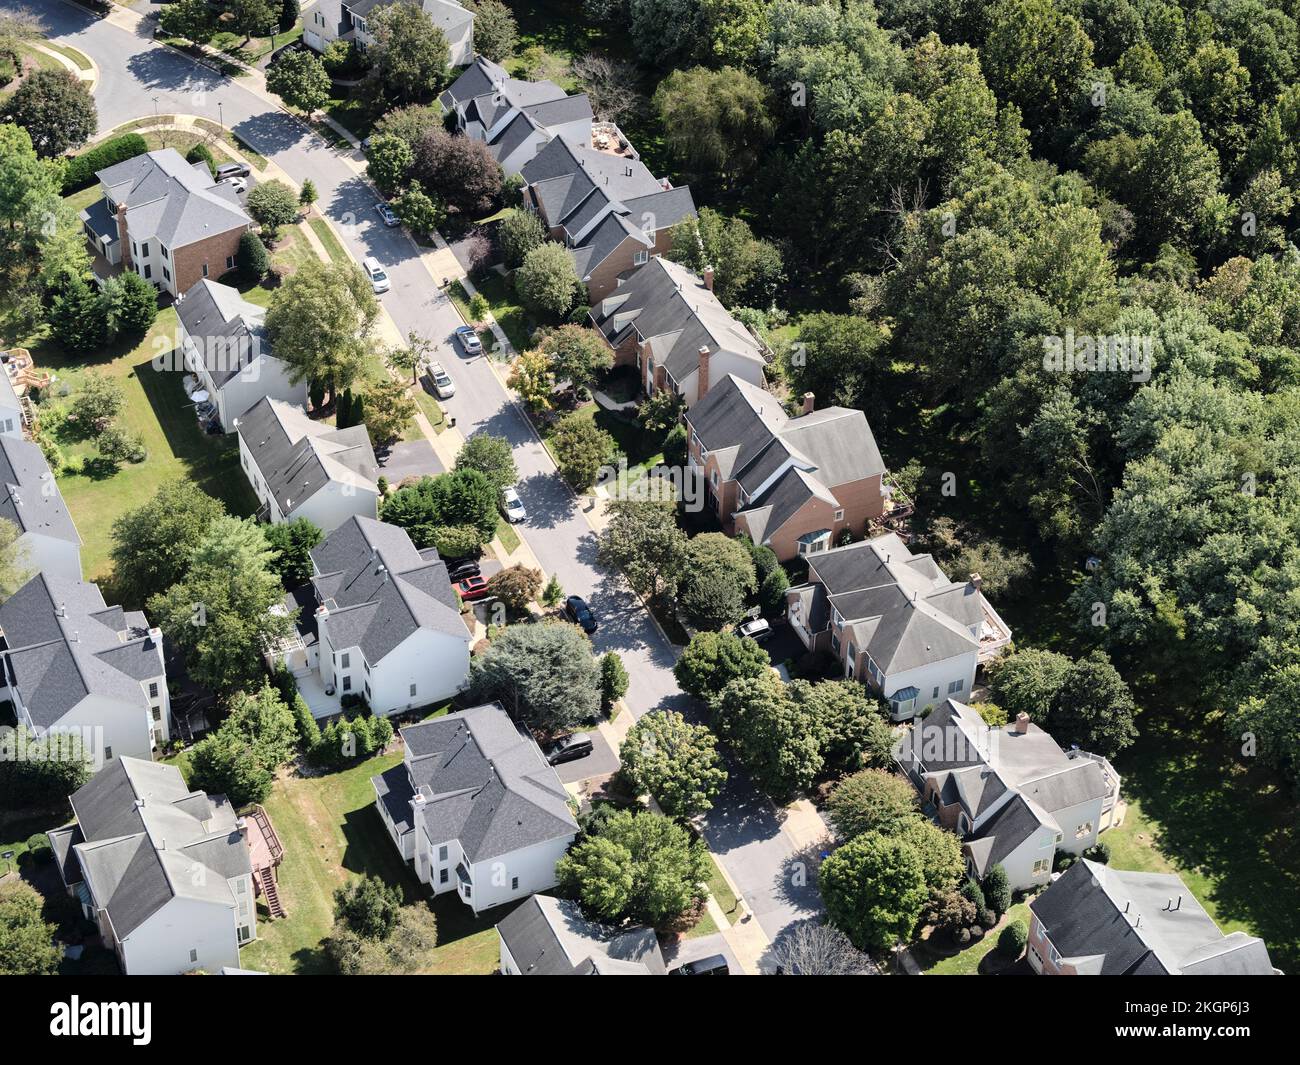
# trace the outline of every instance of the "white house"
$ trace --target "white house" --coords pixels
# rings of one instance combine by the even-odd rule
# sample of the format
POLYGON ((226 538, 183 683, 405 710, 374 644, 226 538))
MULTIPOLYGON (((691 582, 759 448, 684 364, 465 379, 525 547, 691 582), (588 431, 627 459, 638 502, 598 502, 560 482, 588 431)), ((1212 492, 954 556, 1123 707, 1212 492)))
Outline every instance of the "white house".
POLYGON ((239 965, 239 947, 256 938, 255 884, 246 825, 223 796, 190 790, 177 767, 122 756, 107 765, 70 798, 77 823, 48 834, 65 887, 80 901, 85 918, 94 922, 127 975, 172 975, 201 970, 212 974, 239 965))
POLYGON ((365 517, 352 516, 311 552, 314 572, 309 586, 295 592, 288 600, 298 613, 298 635, 272 653, 297 676, 300 690, 316 717, 340 713, 340 698, 348 693, 363 696, 374 714, 385 716, 448 699, 462 689, 468 676, 470 632, 461 618, 445 565, 434 548, 417 550, 404 529, 365 517))
POLYGON ((859 678, 888 702, 894 721, 907 720, 950 697, 970 695, 978 666, 994 657, 1010 643, 1011 631, 984 598, 978 573, 965 582, 951 582, 929 555, 913 555, 898 535, 889 533, 865 541, 808 555, 808 581, 787 591, 787 616, 794 632, 810 651, 831 653, 848 678, 859 678))
POLYGON ((61 495, 55 478, 39 446, 22 438, 21 435, 0 434, 0 517, 13 522, 19 530, 18 547, 20 565, 33 572, 40 571, 79 581, 82 575, 80 550, 82 541, 61 495))
POLYGON ((303 410, 273 398, 263 398, 234 421, 238 433, 241 465, 261 505, 259 517, 275 524, 305 516, 328 534, 353 515, 376 518, 379 498, 377 461, 364 424, 342 429, 311 420, 303 410))
POLYGON ((922 802, 933 807, 940 824, 961 836, 969 875, 980 880, 996 865, 1004 866, 1012 890, 1025 890, 1049 883, 1057 851, 1079 855, 1096 844, 1099 834, 1113 824, 1122 780, 1105 758, 1074 749, 1068 753, 1023 713, 1014 723, 999 727, 988 726, 972 707, 948 698, 927 716, 915 722, 895 753, 899 766, 921 793, 922 802))
POLYGON ((4 368, 0 366, 0 435, 20 439, 24 439, 21 402, 8 372, 2 372, 4 368))
POLYGON ((1031 912, 1027 956, 1031 969, 1042 975, 1180 975, 1233 977, 1282 974, 1271 962, 1265 942, 1240 930, 1225 936, 1180 878, 1171 874, 1119 870, 1084 859, 1075 864, 1028 904, 1031 912))
POLYGON ((108 606, 97 585, 43 572, 32 578, 0 606, 0 627, 4 634, 4 683, 0 694, 12 701, 18 720, 37 734, 72 732, 79 735, 97 762, 123 756, 150 759, 154 748, 170 739, 170 708, 161 632, 150 627, 143 613, 108 606))
POLYGON ((556 886, 555 865, 579 832, 565 789, 527 730, 511 721, 502 706, 494 702, 401 729, 405 750, 404 763, 373 779, 379 813, 403 859, 412 862, 419 880, 438 894, 453 891, 476 913, 556 886))
POLYGON ((292 383, 288 366, 271 354, 264 327, 265 309, 243 299, 236 288, 205 279, 189 290, 176 304, 179 326, 179 345, 186 369, 195 376, 217 410, 220 425, 226 433, 235 430, 234 422, 261 399, 267 397, 304 408, 308 397, 306 381, 292 383))
MULTIPOLYGON (((304 44, 321 53, 335 40, 355 41, 362 50, 375 42, 366 22, 371 12, 392 0, 318 0, 304 7, 302 14, 304 44)), ((473 60, 473 28, 474 14, 453 0, 418 0, 419 5, 435 26, 442 30, 448 42, 451 66, 465 66, 473 60)))
POLYGON ((548 80, 528 81, 511 77, 500 65, 480 55, 467 68, 439 97, 439 102, 455 119, 457 128, 469 138, 484 142, 507 175, 517 174, 552 139, 558 137, 577 144, 591 143, 593 114, 587 94, 568 95, 557 83, 548 80))
POLYGON ((654 931, 646 927, 619 928, 602 925, 587 919, 576 901, 537 894, 523 902, 496 925, 499 941, 500 972, 504 975, 664 975, 666 968, 654 931))

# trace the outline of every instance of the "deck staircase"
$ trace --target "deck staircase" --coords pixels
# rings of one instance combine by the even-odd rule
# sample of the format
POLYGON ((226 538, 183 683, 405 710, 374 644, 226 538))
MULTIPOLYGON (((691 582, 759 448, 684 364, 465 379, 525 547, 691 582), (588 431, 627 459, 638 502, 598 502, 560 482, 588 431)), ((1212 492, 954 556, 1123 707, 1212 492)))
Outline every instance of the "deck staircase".
POLYGON ((262 867, 256 871, 257 881, 267 906, 269 914, 272 919, 286 917, 286 912, 279 898, 274 878, 269 867, 262 867))

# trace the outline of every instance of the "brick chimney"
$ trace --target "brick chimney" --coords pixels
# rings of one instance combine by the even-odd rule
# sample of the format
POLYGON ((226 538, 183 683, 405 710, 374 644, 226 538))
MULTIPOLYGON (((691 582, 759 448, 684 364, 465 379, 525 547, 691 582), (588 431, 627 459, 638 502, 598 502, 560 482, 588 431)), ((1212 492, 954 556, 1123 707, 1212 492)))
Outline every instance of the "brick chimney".
POLYGON ((1030 723, 1030 718, 1026 713, 1022 712, 1017 715, 1015 722, 1015 729, 1016 733, 1022 735, 1027 734, 1030 723))
POLYGON ((708 391, 710 383, 709 373, 711 354, 710 348, 706 345, 699 348, 699 378, 697 394, 697 399, 703 399, 708 391))
POLYGON ((812 392, 805 392, 802 397, 802 414, 809 414, 813 412, 815 408, 815 394, 812 392))
POLYGON ((982 576, 977 572, 972 572, 969 579, 970 583, 975 590, 980 590, 982 587, 982 576))
POLYGON ((706 265, 703 270, 703 284, 708 291, 712 292, 714 288, 714 267, 711 265, 706 265))

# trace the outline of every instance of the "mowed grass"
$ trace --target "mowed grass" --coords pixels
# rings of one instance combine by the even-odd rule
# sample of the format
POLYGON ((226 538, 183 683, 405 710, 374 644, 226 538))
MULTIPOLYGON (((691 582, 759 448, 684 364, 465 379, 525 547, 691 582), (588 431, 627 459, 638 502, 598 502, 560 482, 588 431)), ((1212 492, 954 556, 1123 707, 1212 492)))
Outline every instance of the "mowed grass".
MULTIPOLYGON (((315 778, 281 777, 264 805, 286 850, 279 872, 278 892, 289 916, 272 922, 259 912, 258 940, 241 951, 241 962, 246 967, 279 974, 321 974, 333 971, 322 947, 333 925, 333 896, 335 889, 362 875, 375 875, 400 888, 408 904, 426 905, 427 893, 407 864, 402 861, 376 809, 370 777, 402 762, 401 753, 377 756, 345 771, 315 778)), ((494 925, 504 914, 504 908, 478 918, 452 893, 429 902, 437 917, 438 943, 421 972, 451 974, 490 974, 498 968, 499 950, 494 925)))
POLYGON ((70 468, 57 477, 60 489, 83 541, 83 568, 87 579, 101 579, 110 573, 111 526, 117 517, 149 500, 161 484, 179 478, 187 479, 223 502, 231 513, 245 517, 256 510, 254 497, 238 465, 238 450, 235 438, 202 433, 182 385, 182 372, 156 369, 153 361, 157 355, 169 366, 178 326, 174 309, 161 311, 153 327, 141 341, 132 345, 115 345, 89 356, 67 354, 50 341, 31 347, 36 366, 56 376, 49 396, 38 406, 38 418, 61 418, 61 390, 66 386, 72 394, 91 369, 121 383, 126 404, 118 422, 124 430, 140 437, 149 455, 139 464, 124 463, 106 476, 97 463, 80 473, 81 460, 97 455, 93 442, 83 440, 62 446, 70 468))
MULTIPOLYGON (((1011 923, 1020 919, 1028 929, 1030 918, 1030 912, 1027 903, 1018 903, 1011 908, 995 928, 988 931, 980 941, 953 955, 941 958, 931 954, 923 947, 915 951, 916 958, 925 973, 931 975, 978 975, 981 962, 996 949, 1001 930, 1011 923)), ((1011 959, 1002 959, 1004 965, 1011 964, 1011 959)))
POLYGON ((314 217, 309 220, 310 226, 325 248, 331 260, 335 262, 349 262, 351 258, 329 225, 323 218, 314 217))

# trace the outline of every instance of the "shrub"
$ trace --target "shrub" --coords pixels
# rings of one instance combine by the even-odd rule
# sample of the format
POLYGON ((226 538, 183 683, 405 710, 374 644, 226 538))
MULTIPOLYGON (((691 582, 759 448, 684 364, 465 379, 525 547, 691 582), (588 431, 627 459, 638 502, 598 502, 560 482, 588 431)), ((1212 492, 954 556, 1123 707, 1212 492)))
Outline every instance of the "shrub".
POLYGON ((259 235, 251 231, 247 231, 241 235, 238 246, 237 261, 240 272, 248 282, 260 282, 266 275, 270 267, 270 259, 264 243, 259 235))
POLYGON ((618 653, 610 650, 601 658, 602 709, 607 715, 615 702, 626 694, 629 686, 629 676, 618 653))
POLYGON ((480 322, 484 320, 489 312, 490 306, 487 299, 480 293, 476 293, 470 302, 469 307, 471 318, 476 322, 480 322))
POLYGON ((246 203, 249 214, 261 225, 272 230, 294 223, 298 217, 298 198, 286 184, 275 179, 257 185, 248 195, 246 203))
POLYGON ((210 173, 215 176, 217 165, 215 159, 207 145, 201 142, 195 144, 185 155, 186 161, 192 164, 201 161, 206 164, 210 173))
POLYGON ((759 590, 759 601, 761 610, 764 616, 775 616, 784 610, 786 599, 786 593, 790 586, 788 578, 781 567, 777 566, 762 580, 759 590))
POLYGON ((69 160, 63 174, 62 191, 64 195, 79 191, 94 184, 96 172, 147 152, 148 146, 144 138, 136 133, 128 133, 108 140, 101 144, 82 153, 69 160))
POLYGON ((1000 864, 995 864, 989 871, 981 885, 983 890, 987 907, 999 917, 1011 907, 1011 890, 1008 877, 1004 867, 1000 864))
POLYGON ((483 541, 479 531, 472 525, 439 526, 432 531, 432 542, 442 558, 455 560, 478 556, 482 552, 483 541))
POLYGON ((27 850, 33 862, 44 862, 52 856, 52 851, 47 836, 43 833, 35 833, 26 840, 27 850))
POLYGON ((147 452, 142 440, 138 435, 127 432, 115 426, 108 426, 98 439, 98 448, 101 455, 115 463, 126 462, 136 465, 146 460, 147 452))
POLYGON ((1103 864, 1109 864, 1111 857, 1111 852, 1107 843, 1103 842, 1099 842, 1084 852, 1083 857, 1089 860, 1103 864))
POLYGON ((1052 867, 1055 872, 1063 872, 1069 868, 1078 860, 1077 856, 1064 851, 1057 850, 1052 867))
POLYGON ((1001 954, 1013 960, 1019 958, 1025 949, 1028 941, 1028 931, 1024 922, 1019 919, 1008 924, 1000 934, 998 942, 998 949, 1001 954))

